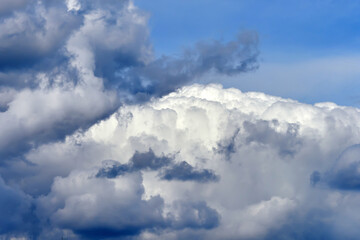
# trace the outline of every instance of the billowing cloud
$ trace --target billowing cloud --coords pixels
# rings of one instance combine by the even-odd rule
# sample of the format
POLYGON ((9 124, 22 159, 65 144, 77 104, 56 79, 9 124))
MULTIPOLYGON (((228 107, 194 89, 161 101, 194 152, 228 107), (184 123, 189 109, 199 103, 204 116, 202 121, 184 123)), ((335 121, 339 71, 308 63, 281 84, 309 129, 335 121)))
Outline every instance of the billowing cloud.
POLYGON ((39 199, 39 210, 41 218, 45 221, 50 218, 51 223, 56 226, 62 228, 70 229, 75 233, 86 238, 95 239, 109 237, 120 237, 137 235, 145 230, 158 232, 164 229, 182 229, 186 228, 203 229, 201 228, 210 229, 216 227, 219 221, 219 217, 217 211, 210 208, 203 202, 173 202, 174 210, 164 215, 164 201, 159 195, 150 197, 149 199, 142 199, 144 192, 144 188, 142 184, 143 179, 141 173, 133 173, 111 179, 107 178, 96 178, 94 172, 82 172, 72 172, 67 178, 56 178, 52 187, 50 194, 39 199))
POLYGON ((161 197, 155 196, 147 200, 140 199, 144 190, 141 184, 142 178, 140 174, 132 174, 125 177, 120 177, 115 180, 101 179, 92 177, 88 172, 75 172, 64 178, 57 178, 53 184, 51 194, 40 199, 41 205, 41 215, 44 216, 44 221, 49 218, 55 226, 73 230, 74 232, 89 238, 95 239, 114 236, 138 235, 141 230, 165 226, 165 221, 162 215, 162 210, 164 203, 161 197))
POLYGON ((0 3, 0 211, 0 238, 51 239, 194 239, 356 239, 359 234, 359 164, 360 110, 331 103, 303 104, 296 101, 253 92, 245 93, 235 89, 223 89, 221 85, 197 85, 183 86, 209 74, 233 75, 257 69, 257 36, 253 33, 241 33, 233 41, 201 41, 177 56, 154 57, 147 27, 148 16, 128 0, 71 0, 50 1, 7 1, 0 3))
MULTIPOLYGON (((9 189, 16 185, 18 190, 13 190, 23 207, 18 216, 27 212, 34 220, 35 236, 39 239, 67 236, 76 239, 114 238, 119 239, 259 239, 287 238, 294 239, 319 238, 338 239, 344 236, 351 239, 357 237, 359 220, 356 214, 358 208, 357 161, 360 111, 355 108, 338 106, 331 103, 322 103, 311 105, 254 92, 243 93, 235 89, 224 89, 219 85, 191 85, 161 98, 142 104, 123 105, 115 113, 84 131, 78 131, 63 140, 44 144, 34 148, 24 155, 26 163, 16 161, 9 163, 2 175, 7 182, 4 188, 9 189)), ((16 236, 28 236, 29 228, 8 228, 2 233, 16 236)), ((27 223, 26 219, 21 218, 16 224, 27 223)))
POLYGON ((147 24, 148 15, 139 9, 130 0, 84 1, 80 0, 48 1, 6 1, 0 4, 0 129, 0 149, 1 163, 10 159, 21 159, 23 154, 39 144, 59 140, 79 129, 86 129, 94 123, 114 112, 125 101, 135 102, 147 100, 155 96, 162 96, 191 81, 199 75, 213 70, 226 74, 233 74, 251 70, 257 68, 257 34, 241 34, 236 40, 225 43, 216 41, 199 43, 192 49, 187 49, 181 57, 175 58, 165 56, 157 59, 153 55, 147 24))

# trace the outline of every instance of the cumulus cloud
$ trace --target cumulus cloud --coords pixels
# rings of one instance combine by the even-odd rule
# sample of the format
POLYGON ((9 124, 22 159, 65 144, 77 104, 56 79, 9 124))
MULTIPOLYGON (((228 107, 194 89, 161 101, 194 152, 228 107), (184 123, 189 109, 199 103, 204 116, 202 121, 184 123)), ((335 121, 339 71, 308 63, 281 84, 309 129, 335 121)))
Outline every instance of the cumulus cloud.
MULTIPOLYGON (((224 89, 219 85, 191 85, 158 99, 142 104, 124 104, 115 113, 84 131, 78 131, 61 141, 43 144, 26 153, 24 157, 31 165, 20 162, 10 163, 2 174, 7 181, 5 188, 17 185, 18 198, 35 220, 36 236, 40 239, 68 236, 74 239, 118 238, 141 239, 294 239, 319 238, 338 239, 344 236, 350 239, 357 236, 359 219, 354 213, 358 207, 357 165, 360 110, 355 108, 338 106, 331 103, 322 103, 311 105, 254 92, 244 93, 234 89, 224 89)), ((17 232, 8 228, 3 234, 28 235, 27 229, 17 228, 17 232)))
POLYGON ((141 184, 142 178, 140 174, 133 174, 118 178, 114 181, 107 179, 93 178, 91 173, 83 172, 74 172, 65 178, 57 178, 54 182, 51 193, 47 196, 40 199, 41 207, 42 205, 41 214, 45 220, 50 217, 51 222, 56 226, 73 230, 74 232, 87 238, 91 238, 95 239, 114 236, 121 236, 134 235, 138 234, 141 230, 159 227, 165 224, 162 214, 162 210, 164 203, 161 197, 155 196, 147 200, 142 200, 141 196, 144 190, 141 184))
POLYGON ((148 16, 127 0, 17 1, 0 3, 0 212, 0 238, 51 239, 138 239, 340 239, 357 239, 360 220, 358 216, 359 162, 360 110, 331 103, 303 104, 296 101, 253 92, 244 93, 235 89, 223 89, 221 85, 198 85, 182 86, 210 73, 232 75, 257 69, 257 34, 249 33, 239 34, 236 39, 228 42, 216 41, 202 41, 177 56, 154 57, 147 25, 148 16))
POLYGON ((79 235, 89 239, 94 239, 110 237, 120 237, 137 235, 145 230, 154 232, 158 232, 164 229, 179 229, 190 228, 199 229, 203 228, 208 229, 214 228, 219 223, 219 217, 217 211, 210 208, 203 202, 173 202, 173 210, 165 214, 164 209, 164 201, 160 195, 152 196, 148 199, 141 199, 144 192, 144 188, 142 184, 143 179, 141 173, 133 173, 111 179, 107 178, 98 178, 94 176, 95 172, 87 171, 77 172, 72 172, 67 178, 56 178, 52 187, 50 194, 39 199, 39 208, 40 218, 44 221, 50 219, 52 225, 56 227, 70 229, 79 235))
POLYGON ((193 49, 189 48, 183 55, 177 58, 166 56, 156 59, 153 55, 147 24, 148 15, 139 9, 130 0, 84 1, 80 0, 58 1, 15 1, 6 1, 0 5, 0 129, 2 133, 0 139, 0 154, 2 162, 11 159, 21 159, 23 154, 40 144, 61 139, 77 130, 87 128, 97 121, 114 112, 125 101, 135 102, 147 100, 155 96, 162 96, 191 81, 199 75, 212 70, 226 74, 233 74, 255 69, 257 65, 257 41, 256 34, 242 34, 236 40, 225 43, 215 41, 197 44, 193 49))
MULTIPOLYGON (((177 57, 170 56, 154 57, 147 24, 148 14, 140 10, 129 0, 98 0, 28 1, 16 0, 0 2, 0 186, 3 222, 0 229, 0 238, 22 238, 51 239, 65 236, 76 238, 135 237, 154 234, 159 235, 175 231, 188 234, 219 227, 221 217, 217 209, 202 198, 170 199, 160 194, 152 194, 145 186, 152 177, 154 181, 170 184, 190 183, 196 186, 202 183, 216 183, 219 179, 217 173, 203 164, 197 163, 190 157, 179 155, 179 150, 173 151, 157 143, 156 136, 147 135, 145 142, 142 135, 123 136, 131 143, 124 152, 120 146, 114 155, 110 149, 114 145, 107 141, 105 135, 93 132, 100 120, 104 123, 116 116, 123 119, 119 124, 123 126, 132 121, 134 115, 131 111, 123 115, 118 108, 124 104, 135 104, 165 95, 206 73, 214 71, 221 74, 232 75, 257 69, 257 37, 255 33, 242 33, 230 42, 212 41, 203 41, 187 49, 177 57), (83 137, 92 132, 105 142, 101 143, 91 137, 85 142, 83 137), (104 205, 110 198, 112 201, 104 205)), ((173 116, 173 111, 169 110, 169 122, 173 116)))

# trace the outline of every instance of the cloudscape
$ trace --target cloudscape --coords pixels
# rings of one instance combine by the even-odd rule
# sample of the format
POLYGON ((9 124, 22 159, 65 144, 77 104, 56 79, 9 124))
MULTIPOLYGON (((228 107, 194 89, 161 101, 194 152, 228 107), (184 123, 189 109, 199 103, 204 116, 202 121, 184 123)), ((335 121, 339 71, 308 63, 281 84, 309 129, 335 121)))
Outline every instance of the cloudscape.
MULTIPOLYGON (((157 33, 156 23, 164 16, 157 14, 163 1, 155 0, 153 8, 141 0, 1 0, 0 5, 0 240, 47 239, 127 239, 131 240, 232 239, 358 239, 360 219, 360 111, 356 104, 343 104, 344 96, 331 98, 327 92, 333 88, 346 89, 357 85, 352 79, 360 75, 352 67, 359 57, 347 54, 327 56, 314 50, 315 45, 297 46, 302 51, 313 51, 319 58, 299 57, 290 61, 266 62, 263 56, 276 58, 270 41, 262 43, 262 29, 229 31, 231 36, 206 34, 206 29, 219 28, 216 24, 207 28, 190 38, 184 33, 184 45, 173 47, 182 40, 157 33), (308 78, 311 74, 318 78, 336 75, 336 79, 329 78, 329 84, 305 95, 301 87, 300 77, 308 78), (326 68, 328 75, 318 75, 326 68), (165 40, 172 41, 166 50, 165 40), (308 75, 298 74, 305 69, 308 75), (284 75, 289 84, 284 86, 284 75)), ((228 4, 234 8, 246 7, 229 0, 228 4)), ((313 82, 305 78, 303 86, 314 87, 313 82)), ((169 24, 180 16, 168 14, 169 24)), ((178 28, 179 32, 189 32, 190 26, 178 28)), ((288 40, 283 49, 291 55, 288 40)), ((200 21, 209 21, 199 12, 200 21)), ((179 13, 187 7, 180 4, 179 13)), ((334 49, 338 42, 326 47, 334 49)), ((279 20, 268 17, 275 24, 279 20)))

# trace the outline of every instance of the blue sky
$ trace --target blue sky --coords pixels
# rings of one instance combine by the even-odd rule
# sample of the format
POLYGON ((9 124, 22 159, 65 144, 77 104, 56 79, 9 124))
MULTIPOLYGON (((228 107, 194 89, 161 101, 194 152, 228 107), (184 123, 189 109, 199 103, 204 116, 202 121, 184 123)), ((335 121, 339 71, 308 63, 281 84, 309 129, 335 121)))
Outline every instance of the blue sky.
POLYGON ((259 34, 260 68, 257 72, 250 73, 222 82, 227 87, 233 86, 246 91, 261 91, 310 103, 322 101, 331 101, 341 104, 358 106, 359 95, 356 90, 360 87, 360 75, 356 68, 360 51, 360 1, 334 1, 328 0, 306 1, 267 1, 263 0, 247 1, 225 0, 226 1, 204 0, 195 1, 185 0, 176 0, 172 1, 160 0, 149 1, 143 0, 135 0, 136 4, 150 13, 150 23, 151 39, 157 55, 166 54, 175 54, 183 48, 203 39, 230 39, 240 31, 245 30, 255 31, 259 34), (303 87, 295 89, 299 84, 303 87), (337 65, 342 61, 342 67, 337 65))

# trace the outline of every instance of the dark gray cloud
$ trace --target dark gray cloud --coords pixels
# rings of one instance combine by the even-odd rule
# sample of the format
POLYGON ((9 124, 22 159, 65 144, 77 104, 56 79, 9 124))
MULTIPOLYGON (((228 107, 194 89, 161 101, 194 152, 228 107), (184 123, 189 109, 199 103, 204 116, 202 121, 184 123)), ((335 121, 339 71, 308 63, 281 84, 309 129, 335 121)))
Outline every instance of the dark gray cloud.
POLYGON ((155 155, 152 149, 149 149, 149 151, 144 153, 141 153, 137 151, 135 153, 130 160, 130 165, 132 169, 137 170, 157 170, 171 163, 172 159, 171 157, 164 156, 158 157, 155 155))
POLYGON ((174 165, 168 168, 163 169, 160 173, 159 175, 162 180, 173 181, 171 180, 186 181, 193 181, 203 183, 211 182, 215 182, 219 180, 219 176, 216 175, 212 170, 206 169, 197 169, 192 166, 185 161, 182 161, 182 162, 174 164, 174 165))
POLYGON ((224 154, 226 159, 229 160, 232 154, 236 152, 237 145, 236 147, 236 138, 238 135, 240 131, 240 129, 239 127, 229 139, 226 139, 221 142, 216 145, 218 145, 216 149, 213 150, 217 152, 220 154, 224 154))
POLYGON ((160 170, 159 175, 160 179, 168 181, 176 180, 181 181, 192 181, 204 183, 211 182, 217 182, 220 178, 212 170, 204 169, 197 169, 192 166, 185 161, 178 163, 174 163, 173 157, 165 156, 158 157, 154 153, 152 149, 148 149, 150 151, 141 153, 137 151, 134 154, 131 158, 126 164, 122 164, 116 161, 108 160, 103 162, 104 167, 103 167, 97 172, 96 177, 101 178, 112 178, 129 173, 147 170, 152 171, 160 170))
POLYGON ((358 171, 358 169, 360 164, 355 163, 350 165, 349 164, 348 168, 339 170, 339 171, 332 173, 329 175, 327 180, 330 187, 343 190, 360 190, 360 175, 358 171))
POLYGON ((20 189, 15 189, 5 184, 0 175, 0 211, 1 215, 0 222, 0 236, 3 234, 7 234, 15 236, 20 233, 26 232, 30 236, 36 236, 38 229, 36 225, 37 223, 37 219, 34 213, 34 206, 33 199, 29 196, 25 195, 20 189))
POLYGON ((347 190, 360 190, 360 174, 359 170, 360 166, 360 145, 353 145, 348 148, 341 154, 332 168, 328 173, 326 173, 325 179, 330 187, 338 189, 347 190))
POLYGON ((341 190, 345 190, 360 191, 360 174, 359 170, 360 166, 360 145, 356 144, 345 149, 337 159, 330 170, 322 174, 318 171, 314 171, 311 176, 311 182, 314 186, 318 183, 323 185, 325 184, 332 188, 341 190))
POLYGON ((166 94, 198 77, 207 72, 211 71, 215 71, 221 74, 232 75, 257 69, 258 65, 257 57, 259 53, 257 49, 257 35, 253 32, 246 32, 238 35, 236 39, 232 41, 223 43, 219 41, 199 42, 195 47, 185 50, 180 57, 163 56, 148 64, 141 66, 131 68, 127 68, 119 72, 119 76, 124 76, 120 84, 121 88, 129 89, 131 93, 146 99, 153 96, 160 96, 166 94))
POLYGON ((100 169, 96 175, 96 177, 101 178, 116 178, 117 176, 125 174, 133 170, 127 165, 129 164, 120 164, 119 162, 110 160, 105 162, 107 163, 105 164, 110 164, 110 166, 104 167, 100 169))
POLYGON ((134 154, 127 164, 121 164, 115 161, 105 161, 106 167, 100 169, 96 175, 96 177, 114 178, 120 175, 137 171, 146 170, 157 170, 163 167, 168 165, 172 162, 172 158, 165 156, 157 157, 151 148, 148 152, 141 153, 137 151, 134 154))

